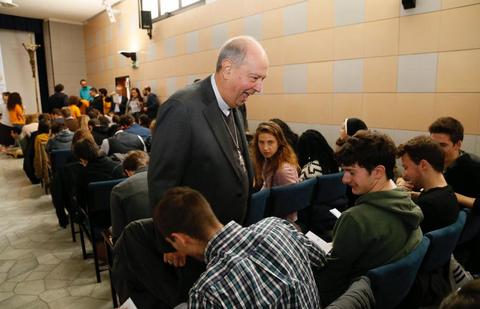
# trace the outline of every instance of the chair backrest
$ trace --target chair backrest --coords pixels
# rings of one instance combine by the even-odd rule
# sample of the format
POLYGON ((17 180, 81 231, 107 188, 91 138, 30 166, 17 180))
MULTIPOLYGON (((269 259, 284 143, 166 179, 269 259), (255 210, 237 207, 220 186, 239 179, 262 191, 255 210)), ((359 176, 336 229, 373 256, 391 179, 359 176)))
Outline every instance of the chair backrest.
POLYGON ((312 178, 299 183, 271 188, 269 215, 280 217, 282 218, 289 214, 306 208, 310 206, 312 202, 313 193, 317 183, 317 178, 312 178))
POLYGON ((457 245, 463 244, 470 241, 478 235, 480 231, 480 217, 476 212, 472 212, 471 209, 464 208, 462 211, 466 212, 467 216, 466 222, 463 230, 461 234, 460 238, 457 243, 457 245))
POLYGON ((110 212, 110 195, 112 190, 114 186, 126 179, 124 178, 105 181, 93 182, 88 184, 87 211, 89 218, 90 224, 98 223, 94 225, 99 225, 103 227, 107 227, 111 225, 110 212), (98 216, 95 220, 91 220, 94 216, 98 216))
POLYGON ((251 195, 250 199, 249 208, 247 212, 247 216, 244 225, 247 226, 256 223, 264 218, 267 207, 269 200, 270 193, 270 189, 263 189, 251 195))
POLYGON ((73 154, 71 150, 55 150, 50 153, 50 154, 52 173, 55 173, 55 171, 63 167, 67 162, 68 158, 70 158, 73 154))
POLYGON ((459 239, 465 223, 467 215, 465 211, 460 211, 456 222, 446 227, 429 232, 424 235, 430 239, 430 245, 420 270, 422 272, 429 272, 444 265, 449 261, 459 239))
POLYGON ((346 191, 346 185, 342 183, 343 171, 338 173, 319 176, 317 178, 318 183, 315 194, 314 204, 317 205, 321 204, 332 205, 334 209, 338 204, 346 206, 347 202, 346 191))
POLYGON ((408 293, 416 277, 418 271, 429 246, 430 240, 426 237, 423 238, 419 245, 408 255, 392 263, 378 267, 367 272, 367 276, 370 278, 372 290, 374 294, 376 304, 376 308, 382 309, 395 308, 408 293))

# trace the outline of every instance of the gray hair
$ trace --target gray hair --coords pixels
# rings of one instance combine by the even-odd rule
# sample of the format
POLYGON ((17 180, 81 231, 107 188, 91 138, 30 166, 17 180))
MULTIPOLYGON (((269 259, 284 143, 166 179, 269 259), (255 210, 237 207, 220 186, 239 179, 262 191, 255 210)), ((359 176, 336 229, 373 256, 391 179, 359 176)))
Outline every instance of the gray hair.
POLYGON ((220 71, 222 67, 222 62, 227 59, 230 60, 237 65, 242 64, 246 56, 248 50, 251 44, 255 45, 263 49, 256 39, 252 37, 248 36, 239 36, 231 39, 224 43, 220 50, 217 61, 216 68, 216 72, 220 71))

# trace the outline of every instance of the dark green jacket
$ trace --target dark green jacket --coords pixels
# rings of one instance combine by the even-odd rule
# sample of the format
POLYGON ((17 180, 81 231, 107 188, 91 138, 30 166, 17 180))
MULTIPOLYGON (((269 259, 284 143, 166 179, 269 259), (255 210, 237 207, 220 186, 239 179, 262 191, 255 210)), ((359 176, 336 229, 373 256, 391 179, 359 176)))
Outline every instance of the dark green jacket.
POLYGON ((368 270, 397 260, 405 256, 415 248, 422 238, 422 232, 419 225, 423 218, 422 210, 412 202, 408 193, 401 190, 396 189, 388 191, 371 192, 359 197, 355 206, 342 213, 333 230, 333 248, 325 266, 318 274, 317 279, 321 299, 323 304, 328 304, 344 292, 353 278, 365 274, 368 270))

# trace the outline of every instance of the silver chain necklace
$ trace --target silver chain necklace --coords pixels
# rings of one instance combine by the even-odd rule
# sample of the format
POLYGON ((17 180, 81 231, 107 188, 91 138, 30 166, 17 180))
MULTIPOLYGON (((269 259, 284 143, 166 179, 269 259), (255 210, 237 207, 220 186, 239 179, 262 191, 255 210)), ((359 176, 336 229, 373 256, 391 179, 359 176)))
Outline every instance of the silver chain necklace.
POLYGON ((243 158, 239 144, 236 125, 234 118, 233 120, 234 115, 233 114, 233 110, 229 110, 232 116, 233 125, 235 133, 235 137, 232 133, 229 126, 226 121, 224 117, 222 115, 222 119, 233 142, 236 149, 239 162, 240 165, 244 173, 246 173, 246 167, 245 162, 243 158))

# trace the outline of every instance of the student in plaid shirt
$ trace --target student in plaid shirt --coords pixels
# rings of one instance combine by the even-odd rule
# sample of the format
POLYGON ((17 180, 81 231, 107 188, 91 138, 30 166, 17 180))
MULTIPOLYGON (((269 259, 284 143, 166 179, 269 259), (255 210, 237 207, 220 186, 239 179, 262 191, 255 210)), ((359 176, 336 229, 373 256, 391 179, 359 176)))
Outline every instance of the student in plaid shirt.
MULTIPOLYGON (((154 221, 157 229, 177 251, 206 262, 206 271, 202 274, 189 293, 189 308, 320 308, 320 301, 312 270, 323 266, 325 262, 325 253, 287 221, 276 218, 267 218, 245 229, 233 221, 224 226, 217 219, 206 200, 198 191, 185 187, 177 187, 167 191, 154 212, 154 221)), ((171 264, 178 264, 178 261, 165 261, 171 264)))

